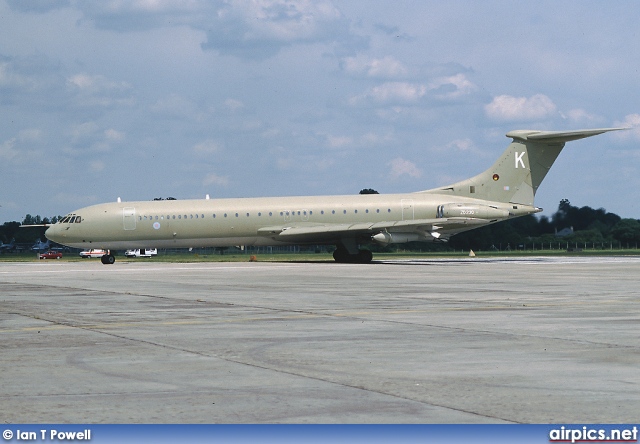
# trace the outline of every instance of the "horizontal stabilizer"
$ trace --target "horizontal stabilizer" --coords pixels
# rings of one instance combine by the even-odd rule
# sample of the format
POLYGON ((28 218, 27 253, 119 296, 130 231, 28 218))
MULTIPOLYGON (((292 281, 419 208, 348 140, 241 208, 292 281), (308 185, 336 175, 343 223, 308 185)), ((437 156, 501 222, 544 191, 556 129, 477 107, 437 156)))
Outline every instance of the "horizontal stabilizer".
POLYGON ((580 130, 568 131, 547 131, 525 130, 516 130, 508 132, 506 136, 511 138, 525 141, 528 140, 540 141, 548 143, 563 143, 601 134, 606 132, 624 130, 630 129, 628 128, 603 128, 601 129, 580 130))

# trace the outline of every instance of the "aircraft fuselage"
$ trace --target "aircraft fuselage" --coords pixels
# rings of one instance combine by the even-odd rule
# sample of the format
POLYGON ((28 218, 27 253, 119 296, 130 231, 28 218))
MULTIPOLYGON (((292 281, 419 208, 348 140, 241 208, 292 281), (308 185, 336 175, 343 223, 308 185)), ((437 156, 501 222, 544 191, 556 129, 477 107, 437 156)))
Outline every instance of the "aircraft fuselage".
MULTIPOLYGON (((366 195, 220 199, 145 201, 107 203, 87 207, 74 213, 80 222, 55 224, 47 230, 47 238, 71 247, 115 249, 156 247, 161 248, 218 247, 243 245, 258 246, 310 243, 316 244, 333 243, 337 237, 329 232, 315 235, 312 240, 307 234, 285 238, 274 232, 290 226, 318 227, 319 233, 322 227, 349 224, 374 225, 379 222, 460 217, 466 219, 480 219, 488 223, 539 211, 533 207, 449 196, 419 193, 386 195, 372 194, 366 195), (438 214, 438 207, 448 204, 463 204, 455 209, 458 214, 438 214), (268 231, 273 225, 274 233, 268 231)), ((479 226, 474 224, 469 229, 479 226)))

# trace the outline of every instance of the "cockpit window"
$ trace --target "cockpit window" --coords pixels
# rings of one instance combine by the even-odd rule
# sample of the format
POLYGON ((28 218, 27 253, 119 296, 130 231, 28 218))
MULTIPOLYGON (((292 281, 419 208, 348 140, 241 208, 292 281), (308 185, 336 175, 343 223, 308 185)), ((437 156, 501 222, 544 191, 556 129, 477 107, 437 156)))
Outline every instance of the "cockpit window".
POLYGON ((81 216, 77 216, 77 215, 72 214, 66 216, 57 222, 61 224, 66 223, 79 223, 83 222, 81 216))

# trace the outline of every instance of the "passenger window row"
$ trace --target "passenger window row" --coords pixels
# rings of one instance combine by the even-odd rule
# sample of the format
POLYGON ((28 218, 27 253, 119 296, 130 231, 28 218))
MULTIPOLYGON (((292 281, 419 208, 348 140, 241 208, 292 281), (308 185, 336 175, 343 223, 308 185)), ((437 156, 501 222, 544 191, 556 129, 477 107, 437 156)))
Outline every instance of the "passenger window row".
MULTIPOLYGON (((175 215, 156 215, 155 216, 139 215, 138 217, 140 221, 147 220, 153 221, 154 220, 175 220, 198 219, 205 219, 205 214, 181 214, 175 215)), ((306 210, 286 211, 284 210, 279 212, 280 217, 303 216, 310 216, 315 213, 311 210, 306 210)), ((222 217, 225 218, 230 217, 230 214, 226 213, 219 214, 217 213, 213 213, 212 218, 222 217)), ((235 212, 231 216, 232 217, 240 218, 240 213, 235 212)), ((263 212, 258 212, 257 214, 258 218, 263 216, 263 212)), ((268 217, 273 217, 274 213, 272 212, 268 212, 268 217)), ((371 213, 368 208, 363 211, 367 214, 371 213)), ((333 215, 337 214, 336 210, 331 210, 331 214, 333 215)), ((345 215, 349 212, 345 209, 341 213, 345 215)), ((321 216, 326 214, 324 210, 320 210, 321 216)), ((376 208, 375 212, 378 214, 382 211, 376 208)), ((387 209, 387 213, 392 213, 391 208, 387 209)), ((358 214, 358 209, 353 210, 354 214, 358 214)), ((246 212, 246 217, 250 217, 250 213, 246 212)))

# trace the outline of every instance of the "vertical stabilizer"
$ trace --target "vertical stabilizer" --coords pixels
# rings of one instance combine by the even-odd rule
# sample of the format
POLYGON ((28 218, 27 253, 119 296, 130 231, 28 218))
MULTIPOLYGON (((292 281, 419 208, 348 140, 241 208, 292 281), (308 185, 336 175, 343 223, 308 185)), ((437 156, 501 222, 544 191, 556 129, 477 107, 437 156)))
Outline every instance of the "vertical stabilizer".
POLYGON ((619 130, 624 128, 607 128, 603 129, 568 131, 546 131, 518 130, 509 132, 505 135, 513 139, 506 150, 491 168, 478 175, 466 180, 441 188, 426 191, 427 193, 448 194, 493 201, 533 206, 535 193, 564 146, 566 142, 596 135, 611 131, 619 130))

